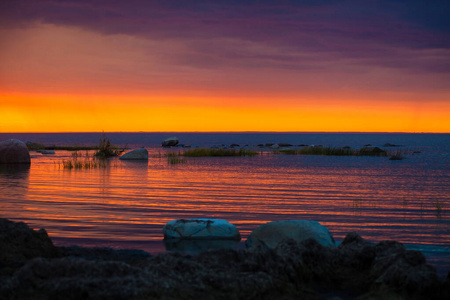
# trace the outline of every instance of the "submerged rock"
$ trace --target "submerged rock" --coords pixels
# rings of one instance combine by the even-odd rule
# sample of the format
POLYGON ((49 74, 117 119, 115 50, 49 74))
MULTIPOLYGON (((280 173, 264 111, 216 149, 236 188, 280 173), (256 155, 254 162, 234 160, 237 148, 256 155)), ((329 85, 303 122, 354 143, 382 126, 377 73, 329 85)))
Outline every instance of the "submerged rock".
POLYGON ((278 146, 281 147, 291 147, 294 145, 287 143, 278 143, 278 146))
POLYGON ((382 146, 387 147, 401 147, 402 145, 393 144, 389 143, 386 143, 382 146))
POLYGON ((53 150, 37 150, 35 151, 44 155, 50 155, 55 154, 55 151, 53 150))
POLYGON ((15 139, 12 139, 0 142, 0 164, 30 164, 31 160, 28 148, 27 148, 26 144, 19 140, 15 139))
POLYGON ((141 149, 136 149, 126 153, 120 157, 119 158, 119 159, 124 160, 148 160, 148 151, 144 148, 139 148, 141 149))
POLYGON ((246 247, 250 248, 254 248, 262 245, 274 249, 285 239, 292 239, 298 242, 311 238, 315 239, 319 243, 326 247, 335 247, 335 242, 331 234, 327 228, 316 221, 302 220, 282 220, 280 221, 269 222, 258 227, 251 233, 246 242, 246 247))
POLYGON ((390 160, 403 160, 404 158, 403 156, 399 154, 394 154, 396 155, 392 155, 389 159, 390 160))
POLYGON ((360 149, 359 154, 363 156, 387 156, 387 152, 384 150, 378 147, 364 147, 360 149))
POLYGON ((234 225, 225 220, 217 219, 179 219, 168 222, 163 228, 164 238, 165 239, 223 239, 240 240, 240 234, 234 225))

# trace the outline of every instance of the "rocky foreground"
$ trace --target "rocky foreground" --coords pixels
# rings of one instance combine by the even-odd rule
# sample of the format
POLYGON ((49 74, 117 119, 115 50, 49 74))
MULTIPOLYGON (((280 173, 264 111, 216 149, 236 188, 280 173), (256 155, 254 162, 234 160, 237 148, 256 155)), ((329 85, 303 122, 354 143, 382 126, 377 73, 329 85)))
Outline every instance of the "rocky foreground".
POLYGON ((0 219, 0 299, 450 299, 450 278, 439 279, 434 268, 426 263, 424 255, 420 252, 407 250, 398 242, 388 241, 372 244, 351 232, 337 248, 324 247, 312 238, 299 243, 289 238, 273 249, 262 246, 249 250, 235 250, 227 249, 205 252, 195 256, 184 256, 174 253, 165 253, 153 256, 143 251, 72 247, 55 247, 44 229, 35 232, 25 224, 0 219))

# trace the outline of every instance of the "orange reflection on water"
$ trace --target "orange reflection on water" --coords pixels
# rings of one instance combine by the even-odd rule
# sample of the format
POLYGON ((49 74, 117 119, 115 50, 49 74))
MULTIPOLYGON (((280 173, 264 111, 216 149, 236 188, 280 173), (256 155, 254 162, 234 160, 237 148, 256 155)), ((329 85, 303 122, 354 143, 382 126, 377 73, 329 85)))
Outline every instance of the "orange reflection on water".
POLYGON ((74 170, 64 170, 57 163, 71 154, 60 151, 56 156, 33 155, 33 162, 28 176, 21 181, 27 181, 27 189, 17 189, 2 197, 2 210, 5 217, 26 221, 36 227, 44 227, 55 240, 69 238, 80 244, 88 241, 97 245, 109 245, 115 242, 153 242, 162 240, 164 224, 174 219, 185 218, 216 218, 225 219, 236 225, 245 239, 255 227, 266 222, 284 219, 302 219, 315 220, 328 227, 336 239, 342 239, 349 231, 358 231, 363 237, 373 240, 395 239, 410 243, 450 245, 448 213, 438 214, 435 205, 436 198, 445 205, 449 204, 447 182, 440 180, 424 181, 423 177, 383 167, 384 162, 370 158, 320 158, 297 156, 279 156, 267 154, 250 158, 206 158, 190 159, 184 164, 170 165, 165 157, 150 157, 148 162, 127 162, 113 159, 106 168, 74 170), (358 164, 343 168, 356 159, 358 164))

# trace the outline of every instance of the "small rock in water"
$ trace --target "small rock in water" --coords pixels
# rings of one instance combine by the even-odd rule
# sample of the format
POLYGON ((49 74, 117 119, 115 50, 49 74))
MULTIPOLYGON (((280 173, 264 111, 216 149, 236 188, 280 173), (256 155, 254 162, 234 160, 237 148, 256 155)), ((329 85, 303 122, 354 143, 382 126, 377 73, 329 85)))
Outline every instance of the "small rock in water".
POLYGON ((166 139, 162 142, 162 147, 170 147, 178 145, 179 141, 177 137, 170 137, 166 139))
POLYGON ((389 160, 403 160, 404 158, 403 156, 399 155, 394 155, 390 157, 389 160))
POLYGON ((387 147, 401 147, 401 145, 394 144, 388 143, 386 143, 382 146, 387 147))
POLYGON ((360 149, 359 154, 365 156, 387 156, 387 152, 384 150, 378 147, 364 147, 360 149))
POLYGON ((136 149, 126 153, 119 158, 119 159, 124 160, 148 160, 148 151, 144 148, 140 148, 142 149, 136 149))
POLYGON ((278 143, 278 146, 281 147, 291 147, 294 145, 287 143, 278 143))
POLYGON ((55 151, 53 150, 37 150, 36 152, 46 155, 56 154, 55 153, 55 151))

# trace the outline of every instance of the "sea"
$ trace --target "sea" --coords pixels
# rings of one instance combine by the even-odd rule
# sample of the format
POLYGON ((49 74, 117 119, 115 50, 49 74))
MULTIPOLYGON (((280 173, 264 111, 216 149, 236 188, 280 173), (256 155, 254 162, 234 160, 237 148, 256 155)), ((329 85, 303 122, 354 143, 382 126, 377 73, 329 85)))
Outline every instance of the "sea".
POLYGON ((66 168, 63 161, 91 161, 94 151, 75 151, 58 150, 53 154, 44 154, 30 150, 31 166, 0 166, 0 217, 24 222, 34 229, 45 228, 56 246, 109 247, 119 249, 139 249, 155 254, 167 251, 188 251, 184 248, 167 244, 163 240, 163 226, 173 219, 204 218, 224 219, 235 225, 243 239, 230 247, 242 248, 251 231, 258 226, 271 221, 296 219, 317 221, 328 228, 338 245, 349 232, 356 232, 368 241, 376 243, 385 240, 395 240, 404 244, 407 249, 423 251, 429 264, 434 266, 440 276, 446 276, 450 268, 450 134, 390 133, 258 133, 252 132, 232 133, 126 132, 91 133, 0 133, 0 142, 10 138, 41 143, 48 146, 96 146, 104 133, 114 145, 131 149, 146 147, 149 153, 149 161, 123 161, 116 157, 90 168, 66 168), (272 144, 291 144, 291 148, 310 146, 361 148, 368 145, 380 147, 391 155, 400 154, 405 159, 392 161, 387 157, 353 156, 293 155, 275 153, 272 144), (238 157, 187 157, 174 162, 168 153, 176 153, 197 147, 229 148, 231 144, 257 151, 259 155, 238 157), (161 142, 171 136, 176 136, 184 147, 162 148, 161 142))

